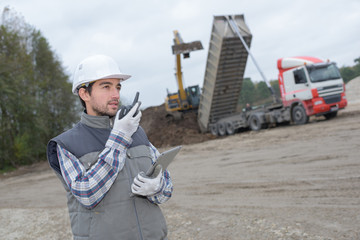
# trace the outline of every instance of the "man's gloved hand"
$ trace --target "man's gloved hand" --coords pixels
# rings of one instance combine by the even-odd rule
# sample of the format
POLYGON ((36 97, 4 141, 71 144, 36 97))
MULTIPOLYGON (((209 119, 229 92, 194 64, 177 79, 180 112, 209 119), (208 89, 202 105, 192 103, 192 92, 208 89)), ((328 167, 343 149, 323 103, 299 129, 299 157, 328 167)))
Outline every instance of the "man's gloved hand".
POLYGON ((138 109, 138 107, 140 104, 138 101, 133 107, 123 118, 119 120, 119 115, 121 111, 121 110, 118 111, 115 118, 113 129, 115 129, 123 133, 127 136, 131 137, 133 134, 137 129, 142 115, 140 110, 134 117, 134 115, 138 109))
POLYGON ((132 193, 139 195, 146 196, 151 196, 159 192, 162 185, 163 178, 162 175, 162 169, 160 169, 160 170, 155 178, 147 177, 144 172, 140 172, 134 179, 133 183, 131 187, 132 193))

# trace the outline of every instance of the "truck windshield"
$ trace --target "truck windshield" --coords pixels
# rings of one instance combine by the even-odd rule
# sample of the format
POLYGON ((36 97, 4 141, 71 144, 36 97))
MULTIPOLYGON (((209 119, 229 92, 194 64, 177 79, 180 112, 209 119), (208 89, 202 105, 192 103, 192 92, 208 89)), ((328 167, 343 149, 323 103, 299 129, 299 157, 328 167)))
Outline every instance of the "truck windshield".
POLYGON ((307 68, 310 78, 311 82, 317 82, 329 80, 333 79, 337 79, 341 78, 341 76, 337 67, 334 63, 332 63, 328 64, 314 65, 307 66, 307 68))

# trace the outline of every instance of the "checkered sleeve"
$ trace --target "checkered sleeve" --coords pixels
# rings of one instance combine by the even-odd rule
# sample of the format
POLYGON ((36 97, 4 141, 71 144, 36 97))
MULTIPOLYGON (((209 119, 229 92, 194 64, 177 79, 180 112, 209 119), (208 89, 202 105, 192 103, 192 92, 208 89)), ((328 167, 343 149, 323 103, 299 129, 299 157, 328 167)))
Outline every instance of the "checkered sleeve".
POLYGON ((126 150, 130 145, 133 140, 122 133, 114 129, 111 132, 104 149, 100 154, 96 163, 87 171, 80 161, 71 153, 58 144, 57 146, 57 153, 63 178, 72 193, 83 206, 90 209, 95 207, 100 202, 111 187, 116 178, 118 173, 124 166, 126 155, 126 150))
MULTIPOLYGON (((162 185, 160 189, 156 195, 150 196, 147 197, 149 201, 156 204, 160 204, 164 203, 170 199, 172 195, 173 189, 173 185, 171 179, 170 174, 168 170, 164 170, 166 171, 163 171, 162 181, 162 185)), ((153 164, 157 158, 158 158, 160 154, 158 150, 150 143, 150 149, 152 154, 153 164)))

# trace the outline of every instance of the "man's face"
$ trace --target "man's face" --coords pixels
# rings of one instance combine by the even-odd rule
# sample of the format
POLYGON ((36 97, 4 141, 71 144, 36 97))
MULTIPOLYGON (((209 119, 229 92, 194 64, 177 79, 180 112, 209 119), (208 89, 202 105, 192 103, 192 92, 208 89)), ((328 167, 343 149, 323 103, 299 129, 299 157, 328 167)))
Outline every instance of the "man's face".
POLYGON ((84 100, 86 104, 86 110, 89 115, 100 116, 107 116, 111 117, 115 116, 118 110, 120 95, 121 84, 119 79, 101 79, 103 80, 98 80, 93 84, 91 94, 86 91, 86 98, 82 100, 84 100))

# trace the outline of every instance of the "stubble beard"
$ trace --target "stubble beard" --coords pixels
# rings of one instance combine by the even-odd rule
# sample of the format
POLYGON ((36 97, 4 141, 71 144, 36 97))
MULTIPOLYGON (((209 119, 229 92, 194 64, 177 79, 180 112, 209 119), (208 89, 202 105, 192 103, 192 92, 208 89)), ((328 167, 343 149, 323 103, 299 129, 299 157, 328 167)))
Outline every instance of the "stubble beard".
POLYGON ((92 106, 92 110, 96 113, 97 116, 106 116, 110 117, 110 118, 115 116, 117 111, 114 112, 116 113, 112 113, 112 111, 108 109, 107 108, 108 104, 107 102, 106 106, 102 107, 96 106, 92 106))

